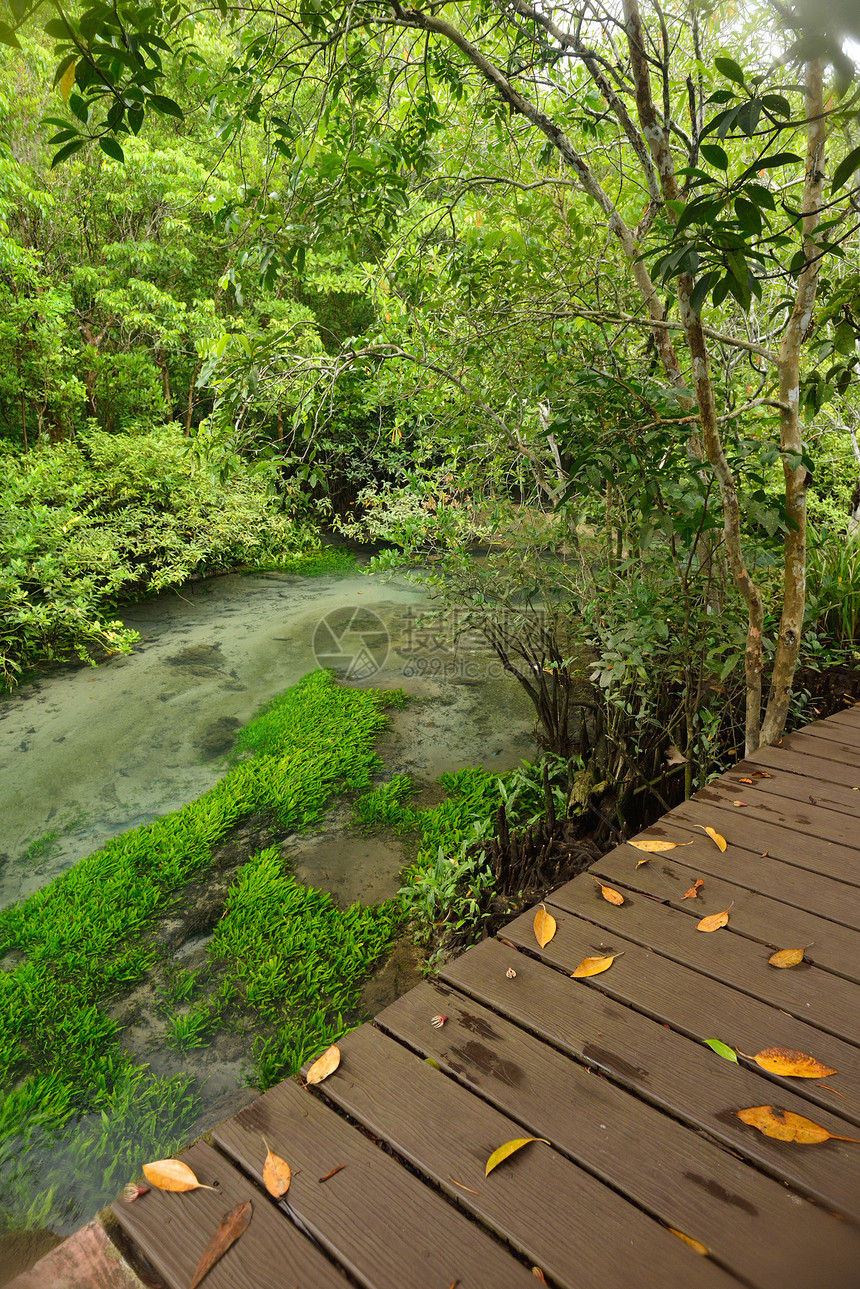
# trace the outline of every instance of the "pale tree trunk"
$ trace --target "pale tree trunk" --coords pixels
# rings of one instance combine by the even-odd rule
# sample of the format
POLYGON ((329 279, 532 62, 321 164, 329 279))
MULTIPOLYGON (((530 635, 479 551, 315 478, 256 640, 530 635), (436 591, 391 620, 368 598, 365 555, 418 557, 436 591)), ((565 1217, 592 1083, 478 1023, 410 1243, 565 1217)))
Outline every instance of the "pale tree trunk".
POLYGON ((785 724, 802 635, 806 587, 807 469, 796 460, 802 452, 802 426, 799 409, 800 354, 803 341, 812 323, 819 276, 821 254, 814 236, 820 220, 825 161, 826 130, 823 99, 823 68, 819 59, 808 64, 806 74, 808 131, 803 213, 803 247, 806 263, 798 279, 794 307, 782 340, 778 362, 780 384, 781 426, 786 512, 792 526, 786 531, 783 604, 767 709, 761 732, 761 744, 773 744, 781 735, 785 724))

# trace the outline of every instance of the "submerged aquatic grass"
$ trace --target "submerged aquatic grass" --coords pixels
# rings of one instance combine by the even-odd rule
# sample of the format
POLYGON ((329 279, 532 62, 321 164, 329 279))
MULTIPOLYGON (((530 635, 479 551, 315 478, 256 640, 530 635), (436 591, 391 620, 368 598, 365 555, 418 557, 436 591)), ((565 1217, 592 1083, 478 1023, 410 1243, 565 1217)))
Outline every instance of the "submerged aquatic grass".
MULTIPOLYGON (((176 812, 117 837, 23 902, 0 915, 0 1057, 0 1225, 10 1228, 41 1222, 64 1229, 95 1209, 148 1157, 171 1150, 188 1134, 200 1107, 194 1078, 161 1080, 122 1051, 120 1026, 106 1014, 105 1005, 142 980, 160 956, 151 936, 160 917, 171 910, 186 883, 204 876, 213 863, 213 848, 241 818, 262 811, 294 831, 316 824, 336 791, 366 791, 379 764, 373 744, 387 722, 384 707, 404 703, 403 694, 341 688, 327 672, 314 672, 270 703, 240 735, 237 762, 210 792, 176 812)), ((337 910, 328 898, 294 883, 271 852, 263 851, 241 870, 218 936, 214 993, 171 1018, 171 1039, 182 1051, 208 1040, 218 1024, 240 1005, 261 1033, 248 1044, 258 1078, 264 1086, 296 1067, 297 1059, 328 1043, 357 997, 357 983, 390 942, 396 920, 390 910, 337 910), (288 989, 275 980, 271 962, 288 960, 288 989)), ((186 1006, 199 982, 176 974, 169 1006, 186 1006)))

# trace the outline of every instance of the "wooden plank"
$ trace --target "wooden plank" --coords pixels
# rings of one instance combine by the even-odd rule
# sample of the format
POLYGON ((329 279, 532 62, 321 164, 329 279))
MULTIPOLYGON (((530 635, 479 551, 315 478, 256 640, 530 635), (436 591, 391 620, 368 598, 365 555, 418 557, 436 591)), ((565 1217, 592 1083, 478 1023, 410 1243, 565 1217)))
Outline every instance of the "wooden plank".
POLYGON ((842 855, 840 862, 846 871, 833 875, 846 882, 853 881, 860 886, 860 806, 853 817, 817 804, 814 782, 799 780, 805 790, 793 799, 757 794, 741 787, 740 798, 745 802, 741 808, 733 804, 738 797, 738 788, 724 777, 699 790, 684 806, 702 806, 702 815, 707 814, 714 805, 735 817, 741 814, 747 828, 751 819, 761 820, 769 826, 775 824, 790 830, 795 837, 822 839, 826 842, 835 842, 853 852, 852 860, 842 855))
POLYGON ((694 1281, 705 1286, 737 1286, 737 1281, 710 1261, 697 1255, 666 1229, 548 1145, 533 1143, 485 1178, 485 1164, 492 1152, 504 1143, 524 1135, 523 1128, 371 1026, 365 1025, 341 1041, 342 1061, 338 1071, 318 1087, 318 1092, 353 1117, 525 1256, 530 1264, 538 1265, 552 1282, 570 1289, 631 1289, 641 1283, 642 1268, 659 1268, 660 1285, 685 1289, 694 1281))
MULTIPOLYGON (((857 799, 853 794, 860 791, 860 765, 856 761, 852 764, 826 759, 820 756, 791 750, 785 747, 764 747, 741 763, 770 771, 775 774, 782 772, 809 777, 834 789, 844 787, 847 793, 852 794, 850 800, 856 803, 857 799)), ((855 804, 851 807, 852 812, 859 807, 855 804)), ((769 780, 762 780, 760 784, 767 784, 769 780)))
POLYGON ((860 1259, 860 1228, 842 1222, 660 1111, 593 1073, 500 1016, 436 980, 418 985, 377 1016, 375 1024, 442 1069, 520 1124, 529 1134, 550 1138, 560 1150, 659 1219, 702 1242, 720 1263, 759 1289, 809 1289, 808 1250, 816 1250, 816 1279, 830 1289, 853 1288, 860 1259), (448 1016, 441 1030, 427 1024, 434 1013, 448 1016))
MULTIPOLYGON (((775 819, 760 819, 751 809, 726 809, 710 802, 690 799, 661 818, 660 823, 685 829, 687 838, 694 837, 699 827, 712 826, 730 844, 755 853, 767 852, 770 857, 851 885, 860 884, 860 850, 808 835, 800 835, 800 829, 790 825, 782 825, 775 819)), ((857 925, 857 911, 852 914, 852 924, 857 925)), ((857 830, 860 839, 860 825, 857 830)))
MULTIPOLYGON (((557 935, 538 953, 542 960, 570 974, 585 957, 593 955, 592 942, 605 930, 612 934, 613 952, 623 953, 611 969, 594 980, 595 988, 701 1043, 715 1037, 749 1055, 777 1045, 812 1055, 839 1073, 825 1081, 776 1077, 749 1063, 748 1068, 764 1080, 759 1097, 765 1102, 778 1095, 773 1083, 860 1126, 860 1064, 856 1047, 733 988, 684 964, 683 956, 663 956, 657 939, 649 937, 651 918, 636 918, 642 907, 659 920, 666 910, 625 890, 625 905, 616 907, 603 900, 596 883, 579 879, 565 888, 565 910, 577 903, 577 915, 563 910, 550 895, 547 902, 557 919, 557 935)), ((503 935, 518 947, 537 952, 531 911, 507 925, 503 935)), ((860 1010, 860 986, 851 986, 855 993, 855 1016, 860 1010)))
POLYGON ((849 706, 827 718, 824 723, 837 726, 845 726, 855 729, 860 729, 860 703, 853 701, 849 706))
POLYGON ((250 1199, 253 1207, 252 1221, 244 1234, 206 1276, 205 1289, 349 1289, 345 1277, 258 1189, 220 1154, 201 1141, 178 1156, 192 1168, 201 1183, 218 1186, 218 1193, 201 1189, 187 1193, 168 1193, 153 1189, 132 1203, 117 1201, 111 1210, 118 1223, 157 1271, 168 1289, 188 1289, 202 1253, 224 1216, 238 1203, 250 1199))
POLYGON ((215 1142, 261 1185, 266 1141, 274 1152, 287 1159, 295 1175, 286 1200, 292 1215, 366 1289, 445 1289, 455 1281, 463 1289, 497 1289, 501 1285, 526 1288, 535 1284, 531 1273, 502 1246, 322 1102, 294 1082, 286 1080, 214 1130, 215 1142), (319 1179, 338 1166, 342 1170, 324 1184, 319 1179))
POLYGON ((789 751, 798 756, 805 755, 843 765, 855 765, 858 759, 856 748, 847 746, 843 741, 835 742, 829 739, 818 739, 809 736, 808 731, 813 727, 808 727, 804 730, 798 731, 787 736, 775 747, 774 751, 789 751))
MULTIPOLYGON (((551 895, 552 904, 578 915, 587 907, 590 919, 612 933, 626 934, 629 938, 718 981, 724 982, 739 992, 761 1000, 854 1045, 860 1045, 857 1017, 860 1006, 860 990, 855 983, 823 971, 812 965, 783 971, 769 966, 767 953, 749 940, 721 931, 700 934, 691 918, 661 902, 637 895, 625 887, 626 903, 617 908, 602 899, 596 902, 587 877, 588 889, 577 878, 551 895)), ((697 900, 699 918, 725 909, 710 893, 707 898, 697 900)), ((737 908, 742 909, 748 895, 742 892, 729 920, 737 908)), ((601 874, 601 861, 597 861, 592 871, 601 874)))
MULTIPOLYGON (((666 903, 697 921, 702 917, 700 900, 684 900, 683 895, 703 876, 709 900, 723 909, 733 904, 728 932, 754 941, 766 947, 768 958, 774 949, 807 946, 805 959, 820 968, 860 983, 860 933, 803 910, 803 880, 813 881, 813 876, 775 863, 771 866, 786 873, 783 883, 768 872, 769 861, 733 849, 715 858, 707 867, 679 861, 675 856, 695 854, 692 847, 653 857, 651 862, 636 867, 636 851, 623 845, 598 860, 595 868, 607 882, 621 884, 666 903), (729 882, 710 873, 723 867, 734 880, 729 882), (772 891, 790 903, 766 896, 761 891, 772 891)), ((656 827, 651 832, 663 831, 669 837, 682 835, 675 830, 656 827)))
MULTIPOLYGON (((560 1050, 590 1064, 646 1100, 707 1133, 758 1166, 833 1210, 860 1221, 860 1147, 832 1141, 806 1149, 767 1138, 737 1119, 736 1110, 760 1104, 761 1080, 745 1069, 720 1059, 710 1050, 602 995, 582 980, 575 980, 495 940, 486 940, 443 968, 442 979, 536 1034, 560 1050), (517 971, 513 981, 505 975, 510 966, 517 971)), ((806 1101, 790 1092, 782 1092, 771 1103, 803 1115, 809 1110, 806 1101)), ((814 1118, 831 1132, 852 1136, 849 1124, 822 1110, 814 1118)), ((607 952, 611 942, 595 934, 594 952, 607 952)))
POLYGON ((821 739, 825 739, 855 748, 860 747, 860 728, 853 722, 838 721, 829 718, 805 726, 788 737, 792 738, 802 735, 821 739))
MULTIPOLYGON (((834 783, 815 774, 809 763, 813 759, 794 756, 795 766, 793 771, 782 765, 768 770, 769 778, 753 778, 756 772, 761 772, 762 765, 750 759, 741 762, 717 781, 732 799, 740 798, 751 804, 759 798, 766 800, 778 798, 793 802, 808 800, 813 804, 856 820, 860 814, 860 790, 834 783)), ((816 766, 825 767, 830 763, 817 761, 816 766)), ((784 758, 790 758, 793 754, 785 753, 784 758)))
POLYGON ((785 737, 778 746, 786 746, 792 750, 807 749, 817 755, 838 758, 848 763, 856 762, 860 742, 857 733, 851 730, 840 730, 825 728, 826 722, 808 726, 785 737))

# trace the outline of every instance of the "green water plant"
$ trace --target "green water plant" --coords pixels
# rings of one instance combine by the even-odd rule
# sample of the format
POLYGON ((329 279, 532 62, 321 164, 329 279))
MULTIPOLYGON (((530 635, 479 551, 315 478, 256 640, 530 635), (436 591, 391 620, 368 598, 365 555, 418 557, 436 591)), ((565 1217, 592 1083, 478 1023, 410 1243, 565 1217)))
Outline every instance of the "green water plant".
MULTIPOLYGON (((240 735, 236 763, 210 792, 167 816, 120 835, 23 902, 0 912, 0 953, 9 968, 0 973, 0 1214, 5 1227, 25 1225, 36 1195, 54 1192, 49 1223, 64 1230, 111 1197, 117 1177, 129 1178, 146 1157, 167 1152, 188 1135, 200 1107, 195 1080, 158 1078, 124 1051, 120 1024, 107 1013, 109 1004, 139 982, 164 954, 153 938, 160 919, 175 907, 187 882, 202 879, 214 863, 214 848, 242 818, 261 811, 292 831, 318 823, 333 793, 367 791, 379 763, 373 744, 387 722, 386 707, 404 702, 403 694, 342 688, 329 673, 318 671, 272 701, 240 735)), ((355 1003, 357 982, 390 940, 396 920, 389 914, 340 913, 325 899, 298 886, 266 852, 240 874, 217 940, 219 969, 190 1011, 171 1020, 171 1039, 183 1050, 204 1039, 238 999, 248 1006, 251 1026, 266 1025, 276 1037, 248 1038, 263 1082, 294 1066, 287 1050, 305 1052, 329 1041, 343 1011, 355 1003), (288 988, 274 979, 269 961, 282 959, 289 942, 288 988), (289 994, 298 998, 294 1031, 278 1010, 289 994), (303 917, 313 934, 302 933, 303 917)), ((174 1003, 188 985, 174 975, 174 1003)))

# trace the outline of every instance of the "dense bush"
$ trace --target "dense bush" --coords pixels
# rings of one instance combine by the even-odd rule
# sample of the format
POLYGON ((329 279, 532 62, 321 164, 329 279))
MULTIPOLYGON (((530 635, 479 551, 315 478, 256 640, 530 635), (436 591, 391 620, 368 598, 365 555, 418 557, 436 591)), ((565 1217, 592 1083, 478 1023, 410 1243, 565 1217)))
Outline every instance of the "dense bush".
POLYGON ((178 426, 169 425, 139 435, 109 434, 94 429, 75 441, 43 446, 22 458, 10 451, 2 456, 3 478, 0 484, 0 675, 9 685, 26 666, 76 653, 84 660, 95 650, 126 651, 136 636, 112 617, 120 601, 180 584, 190 576, 247 564, 274 563, 310 544, 310 536, 281 513, 262 476, 236 463, 218 478, 197 460, 178 426))

